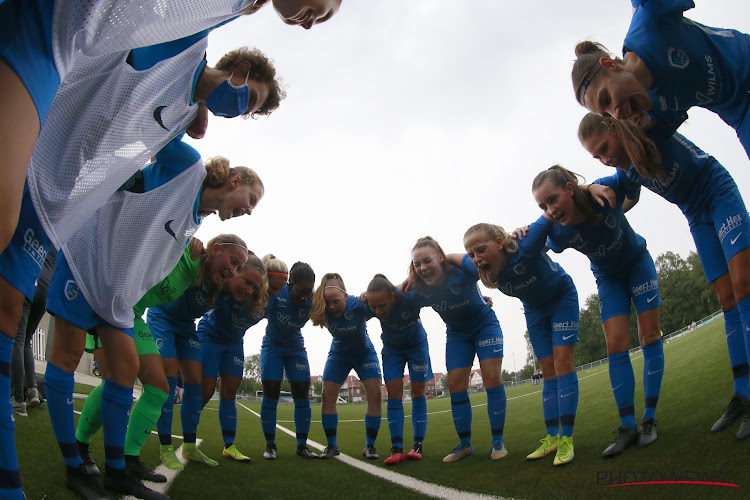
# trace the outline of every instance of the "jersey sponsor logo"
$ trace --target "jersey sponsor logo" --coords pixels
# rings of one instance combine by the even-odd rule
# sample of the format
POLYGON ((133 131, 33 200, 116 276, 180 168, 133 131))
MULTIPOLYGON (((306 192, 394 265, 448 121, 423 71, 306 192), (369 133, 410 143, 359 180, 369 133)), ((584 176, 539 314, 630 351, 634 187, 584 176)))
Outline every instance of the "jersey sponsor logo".
POLYGON ((363 364, 363 368, 368 369, 379 369, 379 363, 375 362, 368 362, 363 364))
POLYGON ((496 336, 488 339, 480 340, 478 343, 479 347, 482 348, 493 346, 499 346, 503 345, 503 338, 499 336, 496 336))
POLYGON ((553 322, 552 327, 552 331, 576 331, 580 328, 580 323, 576 321, 563 321, 559 322, 553 322))
POLYGON ((153 116, 156 122, 165 130, 169 131, 169 130, 164 124, 162 120, 162 110, 168 106, 157 106, 153 112, 153 116))
POLYGON ((696 93, 696 99, 701 107, 712 103, 716 94, 717 80, 716 74, 711 56, 705 54, 704 59, 706 66, 707 80, 704 92, 698 91, 696 93))
POLYGON ((156 345, 160 352, 162 350, 164 342, 162 338, 157 338, 155 342, 156 342, 156 345))
POLYGON ((235 365, 240 366, 244 366, 244 359, 240 358, 241 357, 234 356, 233 361, 235 365))
POLYGON ((164 227, 165 231, 169 234, 177 241, 176 235, 174 231, 171 228, 171 223, 175 221, 173 220, 169 220, 165 223, 164 227))
POLYGON ((41 267, 47 255, 47 249, 39 241, 36 237, 34 230, 32 228, 28 228, 24 234, 24 241, 23 250, 41 267))
POLYGON ((690 61, 689 57, 683 50, 676 48, 669 47, 668 52, 668 56, 669 64, 673 67, 680 69, 684 69, 689 65, 690 61))
POLYGON ((72 301, 78 297, 79 293, 79 289, 76 283, 72 280, 67 280, 64 289, 64 293, 67 300, 72 301))
POLYGON ((200 349, 200 342, 194 339, 189 339, 189 344, 192 348, 196 349, 200 349))
POLYGON ((516 264, 513 268, 513 272, 517 275, 521 275, 526 273, 527 269, 526 265, 522 263, 518 263, 520 264, 516 264))
POLYGON ((462 288, 460 285, 450 286, 450 290, 454 295, 458 295, 461 293, 462 289, 462 288))
POLYGON ((308 364, 300 363, 296 363, 295 366, 297 370, 304 371, 309 371, 309 366, 308 364))
POLYGON ((346 311, 344 315, 345 319, 350 321, 351 320, 353 319, 353 312, 351 311, 346 311))
POLYGON ((420 365, 416 364, 410 366, 410 371, 421 372, 427 372, 428 366, 427 364, 420 365))
POLYGON ((654 278, 632 288, 632 292, 634 296, 637 296, 654 290, 658 290, 658 280, 654 278))
POLYGON ((538 280, 536 275, 532 275, 531 277, 524 281, 518 284, 514 285, 510 282, 506 283, 502 290, 505 294, 514 296, 518 294, 527 288, 537 283, 538 280))
POLYGON ((721 241, 723 241, 727 234, 731 232, 734 229, 738 227, 742 224, 742 214, 738 214, 726 218, 725 223, 724 221, 719 229, 718 235, 721 241))
POLYGON ((338 323, 333 323, 329 326, 329 330, 332 334, 335 333, 348 333, 357 330, 357 325, 352 325, 347 327, 343 327, 339 328, 337 324, 338 323))
POLYGON ((511 282, 507 282, 500 287, 501 292, 507 295, 512 295, 513 291, 513 286, 511 282))
POLYGON ((138 333, 139 337, 144 340, 151 339, 153 338, 151 333, 149 332, 151 331, 143 330, 139 330, 138 333))

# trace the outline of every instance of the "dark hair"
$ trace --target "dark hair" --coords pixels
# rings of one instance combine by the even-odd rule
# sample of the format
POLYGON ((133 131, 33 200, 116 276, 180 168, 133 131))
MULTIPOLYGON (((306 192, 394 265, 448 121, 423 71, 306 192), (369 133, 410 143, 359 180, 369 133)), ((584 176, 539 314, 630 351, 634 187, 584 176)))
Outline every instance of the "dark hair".
MULTIPOLYGON (((585 79, 592 79, 593 75, 589 75, 593 68, 598 64, 601 57, 612 57, 606 47, 598 42, 588 41, 584 41, 577 44, 575 48, 575 54, 577 57, 573 65, 571 77, 576 100, 581 103, 581 88, 585 79)), ((606 71, 606 68, 602 68, 598 71, 606 71)))
POLYGON ((315 282, 315 274, 313 270, 309 264, 299 261, 292 266, 289 275, 289 282, 290 284, 302 282, 315 282))
POLYGON ((554 165, 536 175, 532 183, 532 193, 541 187, 548 179, 557 188, 565 189, 568 183, 572 184, 573 188, 573 199, 577 209, 582 212, 587 220, 592 221, 597 221, 601 218, 594 210, 593 203, 587 194, 582 191, 578 182, 579 176, 585 183, 585 179, 577 173, 570 171, 559 165, 554 165))
POLYGON ((254 48, 245 47, 241 47, 225 54, 216 64, 215 68, 227 72, 233 72, 241 63, 250 62, 250 68, 247 74, 248 79, 268 84, 269 90, 269 94, 266 100, 258 111, 253 112, 245 111, 242 116, 256 118, 261 115, 269 115, 280 106, 280 101, 286 97, 286 93, 281 87, 276 77, 276 71, 272 61, 259 50, 254 48))
MULTIPOLYGON (((413 247, 412 252, 418 248, 429 247, 436 251, 442 258, 442 269, 446 274, 452 271, 452 267, 447 260, 447 256, 437 241, 430 236, 424 236, 426 237, 419 238, 413 247)), ((421 293, 426 293, 428 288, 423 279, 417 274, 412 260, 408 268, 408 282, 421 293)))
POLYGON ((369 283, 367 287, 367 292, 376 292, 385 291, 391 293, 396 293, 398 290, 388 278, 382 274, 376 274, 369 283))

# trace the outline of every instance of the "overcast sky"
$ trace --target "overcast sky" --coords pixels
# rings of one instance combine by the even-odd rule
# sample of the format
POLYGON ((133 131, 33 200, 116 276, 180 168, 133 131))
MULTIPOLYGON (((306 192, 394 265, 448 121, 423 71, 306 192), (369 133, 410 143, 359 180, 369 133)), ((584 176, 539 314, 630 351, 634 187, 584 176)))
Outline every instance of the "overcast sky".
MULTIPOLYGON (((619 56, 631 14, 630 2, 591 0, 510 2, 497 0, 390 0, 368 1, 344 0, 340 12, 331 21, 307 31, 283 25, 270 7, 212 32, 209 39, 209 65, 228 51, 243 45, 255 46, 272 58, 289 94, 272 117, 253 120, 211 118, 206 138, 191 142, 205 158, 223 154, 235 165, 254 167, 266 185, 266 195, 252 215, 221 223, 215 215, 207 219, 196 236, 205 241, 219 233, 236 232, 259 256, 271 252, 291 266, 297 259, 311 264, 319 281, 325 272, 340 272, 350 294, 360 294, 375 273, 383 273, 397 284, 405 277, 413 244, 420 236, 433 235, 447 252, 464 252, 461 239, 466 229, 477 222, 491 222, 509 229, 534 221, 541 213, 529 192, 533 177, 556 162, 591 179, 613 173, 586 154, 576 138, 577 125, 585 111, 574 99, 570 77, 575 43, 588 38, 602 42, 619 56)), ((638 205, 627 215, 633 228, 646 238, 653 257, 671 249, 684 257, 695 248, 685 219, 677 207, 645 190, 638 205)), ((679 131, 719 160, 734 177, 743 195, 750 200, 750 163, 733 130, 709 112, 696 108, 679 131)), ((525 322, 520 301, 493 290, 494 307, 505 336, 505 370, 521 369, 525 356, 525 322)), ((750 3, 734 0, 701 1, 687 16, 706 25, 750 32, 750 3)), ((582 301, 597 290, 585 256, 570 250, 552 256, 573 278, 582 301)), ((433 372, 445 372, 445 325, 431 309, 423 309, 422 318, 429 338, 433 372)), ((322 374, 331 338, 327 331, 308 325, 303 329, 312 375, 322 374)), ((266 321, 246 332, 245 355, 259 352, 266 321)), ((378 353, 382 346, 378 321, 372 319, 367 326, 378 353)))

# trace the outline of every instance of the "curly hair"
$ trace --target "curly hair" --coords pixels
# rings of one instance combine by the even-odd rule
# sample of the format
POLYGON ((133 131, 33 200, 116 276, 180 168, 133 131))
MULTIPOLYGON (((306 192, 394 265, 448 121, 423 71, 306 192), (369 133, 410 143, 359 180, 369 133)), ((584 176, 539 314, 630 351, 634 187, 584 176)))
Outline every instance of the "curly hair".
POLYGON ((242 166, 230 167, 230 163, 227 158, 220 156, 210 158, 206 161, 205 166, 207 173, 203 183, 204 187, 215 188, 221 187, 233 177, 238 176, 242 184, 249 185, 253 185, 258 184, 264 192, 264 184, 256 172, 251 168, 242 166))
POLYGON ((280 103, 286 96, 286 92, 281 86, 276 76, 276 71, 272 61, 258 49, 246 47, 242 47, 226 53, 216 64, 214 68, 232 73, 243 63, 250 63, 250 68, 247 74, 248 79, 267 84, 269 88, 269 96, 258 111, 252 112, 246 111, 241 116, 256 118, 262 115, 269 115, 279 107, 280 103))
MULTIPOLYGON (((464 239, 471 234, 478 232, 483 232, 490 240, 495 241, 502 238, 504 252, 510 254, 518 252, 519 249, 518 242, 509 235, 502 226, 485 223, 478 223, 468 229, 464 235, 464 239)), ((490 288, 498 288, 496 276, 491 276, 485 271, 479 269, 478 274, 484 285, 490 288)))
POLYGON ((205 248, 201 254, 198 269, 198 275, 196 284, 201 287, 209 293, 209 303, 214 304, 215 300, 222 288, 222 282, 215 284, 211 281, 209 274, 209 269, 214 257, 213 253, 209 250, 216 244, 223 245, 233 245, 243 247, 247 253, 247 245, 241 238, 233 234, 222 234, 213 238, 206 243, 205 248))

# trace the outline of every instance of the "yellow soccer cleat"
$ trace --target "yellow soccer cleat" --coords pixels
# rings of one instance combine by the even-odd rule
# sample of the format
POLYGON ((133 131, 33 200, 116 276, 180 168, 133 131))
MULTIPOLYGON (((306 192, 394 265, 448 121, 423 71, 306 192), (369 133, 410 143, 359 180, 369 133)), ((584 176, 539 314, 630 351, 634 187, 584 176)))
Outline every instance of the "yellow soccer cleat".
POLYGON ((555 466, 565 465, 573 461, 575 456, 574 453, 573 438, 568 436, 562 436, 559 441, 557 452, 553 462, 555 466))
POLYGON ((236 461, 245 462, 251 462, 251 459, 240 452, 233 443, 232 445, 226 448, 222 451, 222 455, 224 458, 228 458, 232 459, 236 461))
POLYGON ((553 436, 548 434, 546 437, 540 440, 541 444, 538 448, 526 457, 527 460, 534 460, 542 458, 547 456, 554 452, 558 449, 559 437, 558 435, 553 436))
POLYGON ((199 450, 194 443, 184 443, 183 446, 182 456, 184 459, 189 461, 207 465, 213 467, 218 466, 218 462, 208 457, 199 450))

